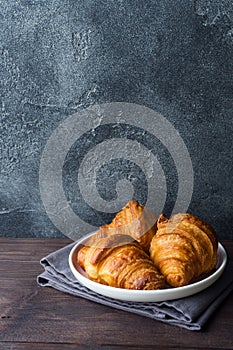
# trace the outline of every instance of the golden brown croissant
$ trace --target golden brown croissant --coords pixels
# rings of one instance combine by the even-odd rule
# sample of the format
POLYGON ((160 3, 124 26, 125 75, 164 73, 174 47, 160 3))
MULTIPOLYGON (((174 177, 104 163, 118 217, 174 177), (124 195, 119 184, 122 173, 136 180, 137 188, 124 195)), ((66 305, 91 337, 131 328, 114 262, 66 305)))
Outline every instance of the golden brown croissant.
POLYGON ((77 258, 80 266, 86 271, 88 278, 99 283, 119 288, 142 290, 160 289, 164 287, 164 282, 165 280, 148 256, 137 242, 132 240, 130 236, 119 234, 97 239, 93 246, 93 240, 90 245, 86 245, 79 250, 77 258))
POLYGON ((183 214, 175 214, 170 220, 162 213, 157 222, 158 231, 151 241, 150 252, 151 259, 160 270, 165 277, 167 282, 172 286, 176 287, 183 286, 189 283, 192 279, 209 272, 216 267, 217 259, 217 251, 218 243, 216 235, 214 231, 209 224, 205 223, 196 217, 190 214, 185 213, 183 214))
POLYGON ((139 243, 146 252, 150 251, 149 250, 150 244, 152 238, 156 232, 156 220, 155 215, 151 211, 140 204, 135 200, 130 200, 115 217, 110 224, 105 225, 100 227, 96 234, 101 237, 106 236, 118 234, 122 234, 129 235, 139 243))

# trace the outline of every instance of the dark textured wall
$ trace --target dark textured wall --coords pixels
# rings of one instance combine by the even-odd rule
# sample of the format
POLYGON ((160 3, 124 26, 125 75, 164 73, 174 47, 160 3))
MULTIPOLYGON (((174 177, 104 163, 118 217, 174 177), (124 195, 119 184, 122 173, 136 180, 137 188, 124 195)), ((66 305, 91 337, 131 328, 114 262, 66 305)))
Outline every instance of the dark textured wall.
MULTIPOLYGON (((191 156, 194 172, 194 189, 189 211, 209 221, 216 229, 220 238, 233 238, 233 188, 232 184, 233 164, 232 158, 233 146, 232 139, 233 121, 233 1, 176 0, 146 1, 99 0, 87 1, 76 0, 38 1, 17 0, 13 1, 2 0, 0 11, 1 31, 0 36, 1 54, 0 71, 1 76, 0 167, 0 235, 15 237, 40 236, 62 236, 61 232, 52 223, 46 213, 41 199, 38 180, 41 155, 49 137, 56 127, 70 115, 96 103, 119 101, 135 103, 149 107, 159 112, 171 122, 183 139, 191 156)), ((81 206, 79 210, 84 218, 89 216, 81 206)), ((171 205, 168 197, 167 208, 171 205)), ((170 201, 174 199, 170 193, 170 201)))

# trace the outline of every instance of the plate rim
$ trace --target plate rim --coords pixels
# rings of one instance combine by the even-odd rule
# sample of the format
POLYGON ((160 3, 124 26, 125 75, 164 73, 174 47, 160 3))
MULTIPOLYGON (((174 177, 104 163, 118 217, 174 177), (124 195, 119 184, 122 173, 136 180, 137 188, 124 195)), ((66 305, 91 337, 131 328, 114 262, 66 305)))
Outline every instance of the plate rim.
POLYGON ((103 296, 118 300, 126 301, 143 302, 158 302, 179 299, 196 294, 212 285, 222 274, 225 268, 227 261, 227 254, 225 249, 222 244, 218 241, 218 257, 221 253, 222 259, 217 269, 213 273, 201 280, 185 286, 180 287, 176 287, 166 288, 158 290, 132 290, 128 289, 120 288, 104 285, 89 279, 77 270, 73 263, 73 255, 78 246, 82 244, 85 240, 92 236, 96 231, 88 234, 77 240, 71 250, 69 254, 68 261, 70 269, 78 282, 90 290, 103 296))

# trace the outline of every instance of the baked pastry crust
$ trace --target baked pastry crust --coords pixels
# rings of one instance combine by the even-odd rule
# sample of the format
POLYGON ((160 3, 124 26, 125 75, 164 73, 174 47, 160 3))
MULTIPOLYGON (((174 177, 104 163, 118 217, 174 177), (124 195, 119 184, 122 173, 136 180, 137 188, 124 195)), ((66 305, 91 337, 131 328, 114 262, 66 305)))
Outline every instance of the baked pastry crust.
POLYGON ((135 240, 141 245, 143 249, 147 252, 149 251, 150 243, 152 239, 156 232, 156 218, 153 212, 146 208, 135 200, 131 200, 117 213, 115 217, 110 224, 105 225, 100 227, 97 233, 98 237, 103 237, 118 234, 122 234, 131 236, 135 240))
POLYGON ((91 245, 89 241, 78 253, 77 258, 79 264, 85 271, 89 279, 112 287, 141 290, 149 290, 160 289, 164 287, 164 277, 158 270, 149 257, 141 247, 138 242, 132 240, 132 238, 127 235, 118 234, 93 240, 91 245))
POLYGON ((165 277, 167 282, 172 286, 177 287, 186 285, 194 278, 211 271, 216 267, 217 261, 217 254, 218 242, 216 234, 212 227, 200 219, 188 213, 180 213, 173 216, 170 220, 163 214, 161 214, 157 222, 158 231, 151 241, 150 250, 150 256, 152 260, 165 277))

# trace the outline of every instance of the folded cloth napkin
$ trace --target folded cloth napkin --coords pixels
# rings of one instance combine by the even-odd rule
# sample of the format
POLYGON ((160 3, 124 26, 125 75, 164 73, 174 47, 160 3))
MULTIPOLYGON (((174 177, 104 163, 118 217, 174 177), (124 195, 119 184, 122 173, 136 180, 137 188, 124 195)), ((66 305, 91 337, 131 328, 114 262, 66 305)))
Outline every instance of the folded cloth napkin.
POLYGON ((220 304, 233 289, 233 261, 228 261, 227 265, 221 277, 210 287, 199 293, 189 297, 170 301, 145 303, 139 302, 126 302, 106 297, 98 294, 81 285, 74 276, 69 267, 68 259, 70 251, 76 242, 74 242, 50 254, 39 262, 46 270, 38 276, 37 281, 39 285, 44 286, 52 287, 61 291, 65 292, 97 302, 112 307, 141 315, 173 325, 185 328, 191 330, 201 330, 213 313, 220 304))

